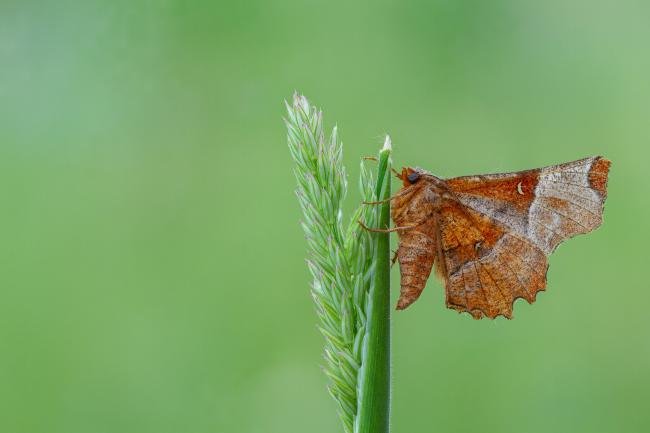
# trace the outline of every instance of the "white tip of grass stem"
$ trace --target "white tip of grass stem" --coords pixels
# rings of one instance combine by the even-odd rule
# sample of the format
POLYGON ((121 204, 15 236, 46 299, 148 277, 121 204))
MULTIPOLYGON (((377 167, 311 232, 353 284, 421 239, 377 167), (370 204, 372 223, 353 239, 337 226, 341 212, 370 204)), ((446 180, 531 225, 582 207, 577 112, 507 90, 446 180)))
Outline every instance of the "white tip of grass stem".
POLYGON ((383 147, 381 150, 382 152, 385 151, 391 151, 392 149, 391 140, 389 135, 386 135, 383 147))

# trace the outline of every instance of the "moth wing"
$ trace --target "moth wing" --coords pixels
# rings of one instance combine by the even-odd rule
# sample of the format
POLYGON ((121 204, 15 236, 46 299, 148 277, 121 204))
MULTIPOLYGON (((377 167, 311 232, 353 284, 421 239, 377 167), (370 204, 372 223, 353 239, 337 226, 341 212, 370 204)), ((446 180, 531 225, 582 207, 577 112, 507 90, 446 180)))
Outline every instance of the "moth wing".
POLYGON ((592 157, 563 164, 527 171, 453 178, 446 181, 453 197, 442 210, 439 219, 439 232, 442 240, 444 260, 439 261, 438 267, 445 266, 440 271, 445 278, 448 307, 469 312, 476 318, 503 315, 511 318, 513 301, 521 297, 533 303, 537 292, 545 288, 546 282, 547 256, 564 240, 578 234, 590 232, 601 224, 610 161, 600 157, 592 157), (474 253, 468 246, 474 241, 474 253), (469 233, 465 226, 474 227, 469 233))
POLYGON ((604 202, 607 195, 606 188, 610 163, 607 159, 597 156, 558 165, 532 170, 510 173, 460 177, 445 181, 457 200, 466 207, 502 224, 515 234, 529 240, 548 255, 563 241, 578 234, 590 232, 601 224, 604 202))
POLYGON ((547 263, 545 254, 529 241, 509 232, 507 228, 485 216, 461 205, 454 200, 446 200, 440 210, 438 216, 438 231, 441 242, 441 256, 437 261, 437 270, 445 280, 446 306, 461 312, 467 312, 477 319, 484 317, 494 318, 500 314, 511 319, 514 300, 524 298, 530 303, 534 302, 537 292, 545 288, 547 263))

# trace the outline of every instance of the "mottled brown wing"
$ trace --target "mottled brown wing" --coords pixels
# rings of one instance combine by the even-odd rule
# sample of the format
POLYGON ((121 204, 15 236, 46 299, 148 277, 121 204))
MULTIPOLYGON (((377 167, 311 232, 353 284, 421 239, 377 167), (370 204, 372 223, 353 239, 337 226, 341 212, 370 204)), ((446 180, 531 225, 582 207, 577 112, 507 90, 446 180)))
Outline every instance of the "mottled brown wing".
POLYGON ((442 250, 437 269, 445 282, 447 306, 460 312, 468 312, 475 318, 503 316, 511 319, 513 303, 517 298, 524 298, 530 303, 534 301, 537 292, 544 289, 547 264, 546 257, 541 250, 524 239, 509 232, 507 228, 482 214, 458 204, 455 200, 446 200, 440 211, 438 219, 442 250))
POLYGON ((522 172, 453 178, 446 181, 454 197, 446 200, 438 219, 444 260, 440 260, 438 267, 445 280, 448 308, 470 312, 476 319, 485 316, 492 318, 501 315, 511 318, 513 301, 521 297, 533 303, 537 292, 545 288, 546 282, 547 256, 564 240, 578 234, 589 232, 601 224, 610 162, 602 157, 592 157, 568 163, 522 172), (473 241, 474 253, 470 248, 473 241), (466 226, 472 227, 468 233, 466 226))

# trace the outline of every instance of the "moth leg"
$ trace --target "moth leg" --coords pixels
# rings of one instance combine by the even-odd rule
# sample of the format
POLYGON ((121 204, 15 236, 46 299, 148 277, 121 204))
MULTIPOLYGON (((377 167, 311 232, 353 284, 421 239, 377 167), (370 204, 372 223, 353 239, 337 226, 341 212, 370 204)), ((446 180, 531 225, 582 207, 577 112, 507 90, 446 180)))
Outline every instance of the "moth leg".
POLYGON ((416 224, 409 226, 395 227, 387 229, 383 229, 373 228, 368 227, 360 220, 358 220, 358 222, 362 228, 363 228, 368 231, 373 232, 385 233, 389 233, 402 230, 414 229, 423 224, 426 220, 423 221, 417 224, 416 224))
POLYGON ((400 196, 404 194, 405 189, 403 189, 399 191, 399 192, 392 196, 386 199, 379 201, 371 201, 367 202, 367 201, 362 202, 362 204, 367 205, 373 205, 382 204, 391 201, 391 200, 400 196))
POLYGON ((363 201, 362 204, 367 205, 375 205, 382 204, 388 202, 394 198, 395 196, 379 201, 363 201))

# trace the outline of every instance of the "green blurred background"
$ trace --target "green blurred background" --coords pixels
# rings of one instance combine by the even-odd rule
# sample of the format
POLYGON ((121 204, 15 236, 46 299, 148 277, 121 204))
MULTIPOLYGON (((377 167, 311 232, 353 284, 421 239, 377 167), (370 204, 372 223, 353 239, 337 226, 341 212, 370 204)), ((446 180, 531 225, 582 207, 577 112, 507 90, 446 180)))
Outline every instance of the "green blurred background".
POLYGON ((650 284, 647 275, 650 206, 646 165, 650 154, 650 2, 545 1, 299 2, 68 1, 40 2, 3 0, 0 4, 0 393, 0 431, 10 433, 76 433, 339 432, 340 426, 320 369, 322 341, 309 295, 304 243, 283 122, 283 102, 296 88, 325 110, 326 124, 339 126, 350 178, 349 210, 356 206, 359 156, 375 154, 386 131, 393 137, 395 165, 418 165, 444 176, 527 169, 602 153, 613 161, 604 225, 597 232, 564 243, 550 259, 549 287, 532 307, 519 300, 514 320, 478 321, 445 309, 441 283, 431 280, 419 303, 393 318, 393 432, 649 432, 650 352, 650 284))

